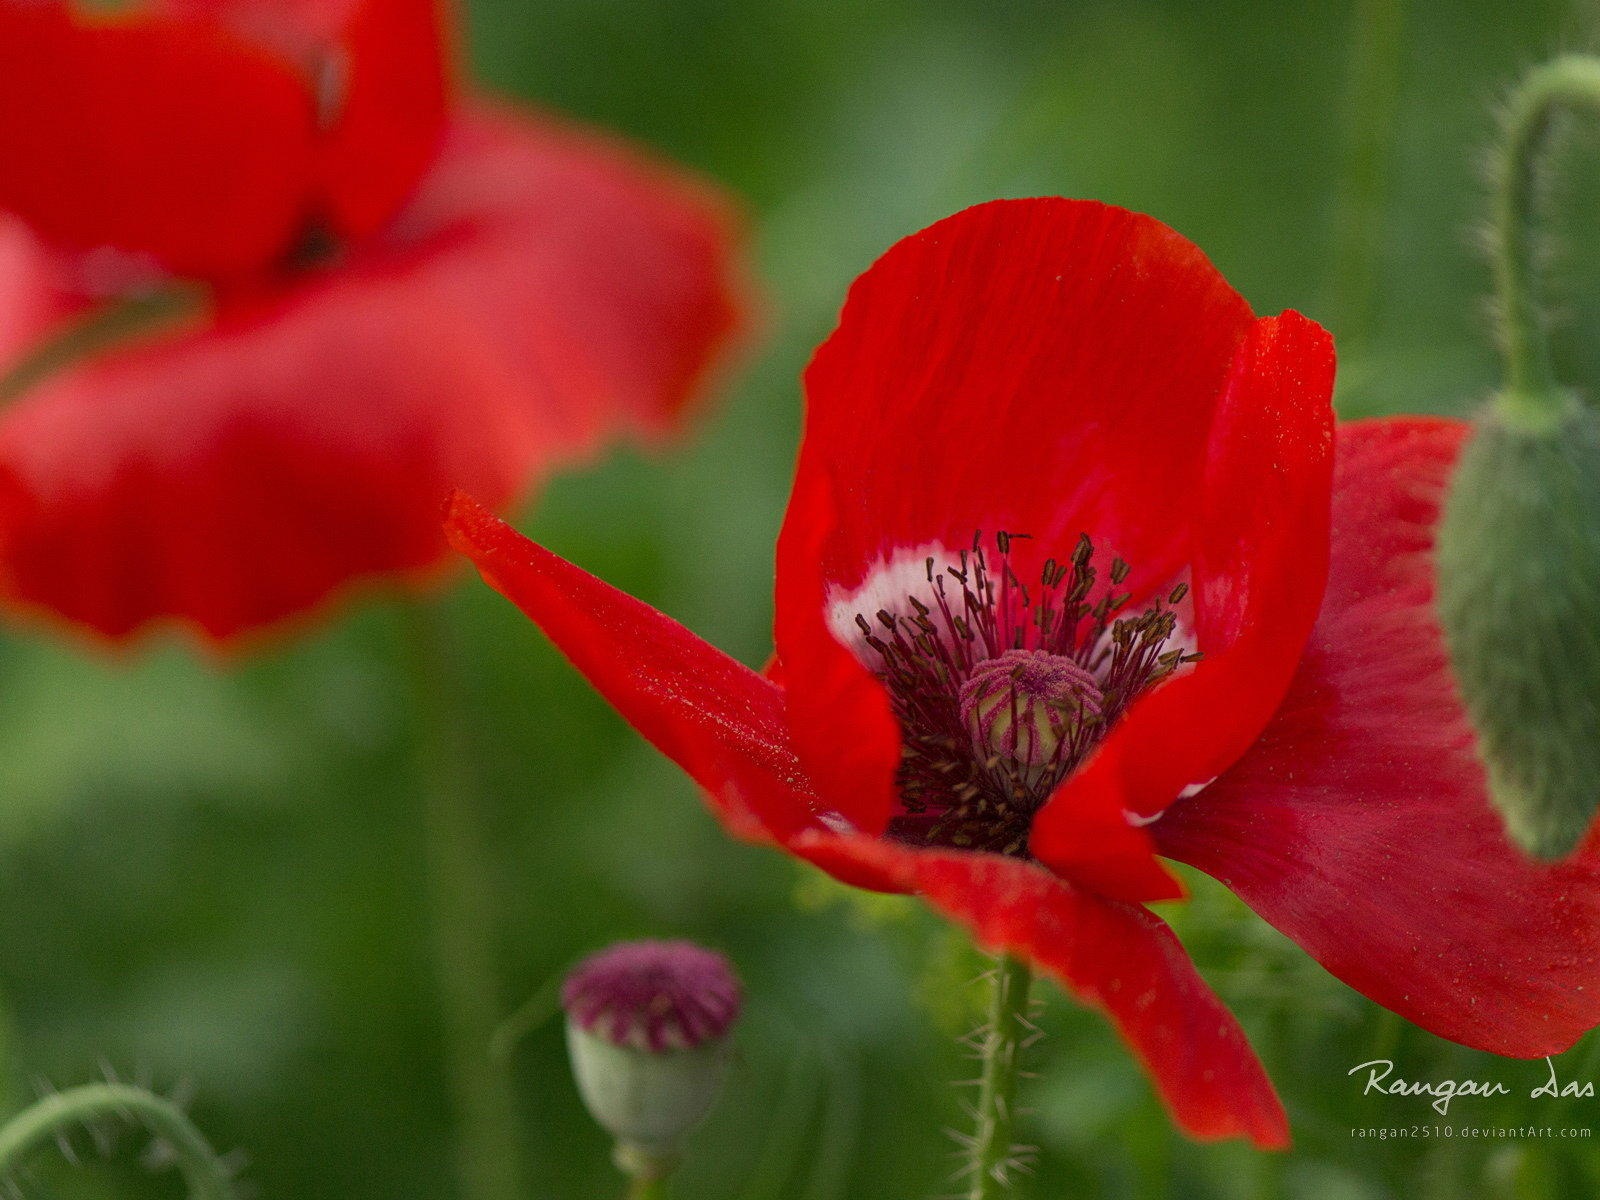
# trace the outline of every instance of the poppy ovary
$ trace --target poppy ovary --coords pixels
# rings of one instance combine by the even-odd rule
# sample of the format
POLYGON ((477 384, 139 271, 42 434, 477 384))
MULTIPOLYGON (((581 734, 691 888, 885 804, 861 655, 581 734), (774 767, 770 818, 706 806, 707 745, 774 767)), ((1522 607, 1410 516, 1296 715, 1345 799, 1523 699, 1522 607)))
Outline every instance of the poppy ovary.
POLYGON ((998 754, 1032 770, 1048 768, 1080 722, 1100 720, 1104 710, 1104 697, 1093 674, 1071 657, 1042 650, 1017 649, 978 663, 959 691, 961 714, 974 739, 974 750, 985 758, 998 754))

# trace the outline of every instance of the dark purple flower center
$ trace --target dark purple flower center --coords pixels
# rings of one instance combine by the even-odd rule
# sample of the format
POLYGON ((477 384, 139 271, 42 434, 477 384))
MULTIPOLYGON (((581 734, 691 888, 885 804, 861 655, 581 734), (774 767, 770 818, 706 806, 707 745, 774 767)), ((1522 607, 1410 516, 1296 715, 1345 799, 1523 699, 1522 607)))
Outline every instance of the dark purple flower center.
POLYGON ((1031 584, 1013 570, 1013 544, 1025 535, 1001 533, 993 539, 994 564, 981 534, 951 562, 927 557, 923 582, 893 606, 853 618, 866 644, 868 663, 884 682, 903 735, 902 758, 897 777, 902 809, 890 821, 889 836, 907 841, 1025 856, 1031 819, 1059 784, 1075 770, 1138 696, 1167 675, 1200 657, 1172 641, 1188 585, 1178 584, 1134 615, 1122 615, 1131 597, 1117 588, 1129 578, 1129 564, 1114 558, 1099 588, 1093 542, 1084 534, 1069 560, 1047 559, 1031 584))

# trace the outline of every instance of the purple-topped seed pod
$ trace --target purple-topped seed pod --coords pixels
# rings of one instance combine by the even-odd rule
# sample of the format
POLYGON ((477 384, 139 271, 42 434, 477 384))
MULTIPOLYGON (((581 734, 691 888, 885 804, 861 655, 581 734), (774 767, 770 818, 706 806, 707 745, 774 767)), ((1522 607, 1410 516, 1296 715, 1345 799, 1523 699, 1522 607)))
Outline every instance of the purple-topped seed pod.
POLYGON ((740 1013, 741 995, 740 985, 725 957, 686 941, 642 941, 617 944, 586 959, 568 976, 562 991, 562 1004, 572 1022, 585 1031, 622 1046, 658 1053, 670 1050, 689 1049, 724 1037, 740 1013))
POLYGON ((567 978, 562 993, 570 1055, 579 1090, 592 1116, 617 1138, 619 1164, 635 1176, 642 1171, 664 1173, 676 1159, 681 1138, 704 1118, 721 1090, 729 1057, 729 1033, 741 1010, 741 987, 729 963, 720 955, 685 941, 643 941, 613 945, 580 963, 567 978))

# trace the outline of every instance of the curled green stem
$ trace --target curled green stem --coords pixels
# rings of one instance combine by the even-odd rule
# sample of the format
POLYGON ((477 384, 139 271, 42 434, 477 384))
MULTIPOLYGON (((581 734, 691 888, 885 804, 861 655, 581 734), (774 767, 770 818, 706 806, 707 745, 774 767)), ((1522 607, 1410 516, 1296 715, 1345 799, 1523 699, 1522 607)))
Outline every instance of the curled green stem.
POLYGON ((1530 431, 1555 428, 1565 415, 1568 397, 1556 380, 1551 354, 1548 315, 1539 272, 1542 220, 1541 193, 1556 119, 1566 112, 1584 111, 1600 115, 1600 59, 1584 55, 1561 56, 1530 71, 1510 98, 1505 115, 1505 141, 1498 155, 1491 231, 1494 275, 1501 320, 1507 384, 1497 403, 1505 420, 1530 431))
POLYGON ((205 1138, 176 1103, 138 1087, 119 1083, 100 1083, 76 1087, 43 1098, 0 1127, 0 1179, 10 1178, 30 1155, 78 1127, 110 1117, 142 1124, 150 1133, 171 1148, 192 1200, 237 1200, 230 1172, 205 1138))
POLYGON ((1012 1158, 1015 1121, 1015 1096, 1021 1050, 1031 1028, 1027 1013, 1032 976, 1028 963, 1013 955, 1001 955, 995 971, 989 1020, 982 1042, 982 1070, 972 1150, 972 1176, 969 1200, 992 1200, 1006 1189, 1007 1170, 1012 1158))

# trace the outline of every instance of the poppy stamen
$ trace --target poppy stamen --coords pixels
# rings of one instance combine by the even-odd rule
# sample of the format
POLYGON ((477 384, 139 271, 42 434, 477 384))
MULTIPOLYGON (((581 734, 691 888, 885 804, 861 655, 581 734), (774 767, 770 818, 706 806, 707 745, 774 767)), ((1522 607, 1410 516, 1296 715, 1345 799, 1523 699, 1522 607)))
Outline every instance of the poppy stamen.
POLYGON ((897 781, 902 806, 889 825, 890 837, 1025 857, 1032 818, 1140 694, 1198 656, 1181 646, 1169 648, 1188 586, 1179 583, 1134 615, 1121 616, 1132 595, 1114 590, 1130 578, 1131 564, 1114 557, 1107 568, 1105 590, 1093 600, 1099 578, 1092 539, 1082 534, 1069 559, 1047 557, 1033 582, 1020 574, 1012 556, 1026 535, 1001 530, 987 545, 981 532, 949 562, 930 555, 923 561, 925 589, 904 595, 896 605, 853 617, 871 666, 888 690, 904 739, 897 781))

